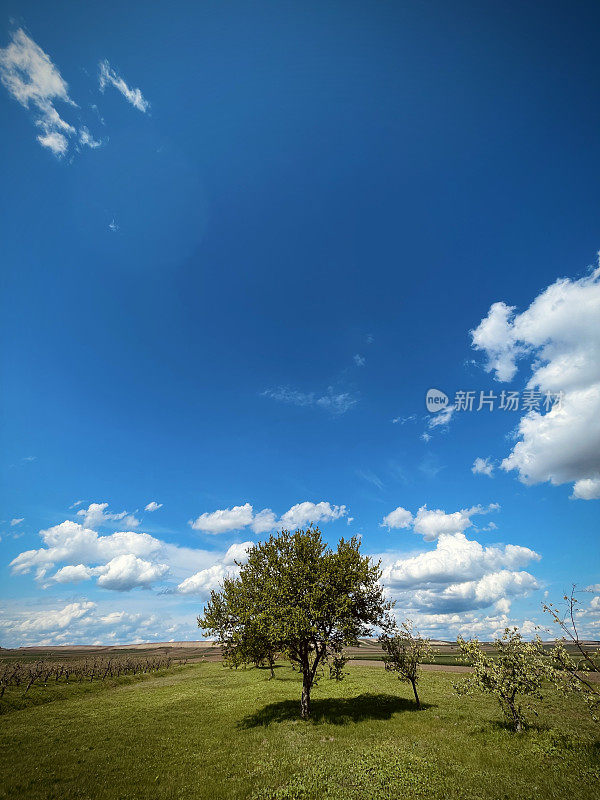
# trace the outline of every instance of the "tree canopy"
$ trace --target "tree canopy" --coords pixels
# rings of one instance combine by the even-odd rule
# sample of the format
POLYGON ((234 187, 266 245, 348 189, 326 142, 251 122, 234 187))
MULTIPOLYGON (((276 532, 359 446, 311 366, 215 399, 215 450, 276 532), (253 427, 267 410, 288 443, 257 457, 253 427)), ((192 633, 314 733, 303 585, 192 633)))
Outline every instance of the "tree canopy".
MULTIPOLYGON (((392 624, 389 614, 392 605, 384 599, 383 588, 379 583, 380 565, 361 553, 359 539, 340 539, 336 551, 327 547, 318 528, 310 526, 307 530, 282 531, 249 549, 247 562, 240 566, 239 577, 226 577, 219 592, 214 590, 198 622, 207 635, 215 635, 224 648, 225 656, 243 663, 252 661, 257 648, 284 653, 303 676, 301 711, 303 717, 310 717, 310 692, 325 662, 340 658, 344 646, 357 645, 359 637, 369 635, 374 625, 384 629, 392 624)), ((340 678, 344 675, 338 668, 333 674, 340 678)))

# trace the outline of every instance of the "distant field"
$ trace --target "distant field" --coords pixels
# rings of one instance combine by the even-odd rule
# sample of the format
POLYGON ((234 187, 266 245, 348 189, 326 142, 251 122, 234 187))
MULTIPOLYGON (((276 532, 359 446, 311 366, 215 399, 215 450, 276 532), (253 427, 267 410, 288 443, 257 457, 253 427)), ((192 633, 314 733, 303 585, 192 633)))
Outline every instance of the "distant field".
POLYGON ((275 680, 268 680, 268 670, 253 669, 231 671, 209 661, 199 661, 164 672, 112 682, 66 687, 48 703, 6 713, 0 719, 0 798, 43 800, 129 800, 133 798, 291 800, 326 798, 333 800, 452 799, 457 800, 597 800, 600 769, 598 729, 574 699, 566 700, 551 693, 541 705, 533 728, 518 736, 505 729, 497 705, 489 698, 456 698, 451 684, 461 676, 452 673, 424 672, 421 693, 425 708, 416 712, 408 687, 383 670, 355 664, 348 668, 349 676, 341 684, 324 678, 313 692, 313 719, 307 723, 298 720, 299 678, 288 666, 277 666, 275 680))

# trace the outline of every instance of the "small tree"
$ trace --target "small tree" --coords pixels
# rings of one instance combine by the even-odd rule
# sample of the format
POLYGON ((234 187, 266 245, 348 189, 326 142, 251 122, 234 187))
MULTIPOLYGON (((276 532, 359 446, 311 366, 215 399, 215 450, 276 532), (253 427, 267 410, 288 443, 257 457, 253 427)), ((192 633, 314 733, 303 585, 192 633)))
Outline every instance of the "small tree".
MULTIPOLYGON (((227 656, 251 662, 255 640, 259 637, 275 651, 285 653, 302 675, 301 717, 310 717, 310 694, 320 667, 330 659, 339 659, 345 646, 357 645, 359 636, 368 636, 374 624, 385 628, 391 624, 388 614, 392 604, 384 600, 379 565, 360 553, 360 544, 356 537, 340 540, 336 551, 327 548, 317 527, 291 533, 285 530, 249 549, 247 563, 240 565, 239 578, 225 578, 220 592, 214 591, 198 622, 207 636, 216 635, 227 656)), ((342 677, 341 668, 336 670, 334 661, 334 673, 342 677)))
POLYGON ((489 654, 483 651, 477 639, 466 641, 459 636, 457 641, 463 658, 473 666, 473 673, 464 681, 454 687, 459 694, 467 695, 482 692, 491 694, 497 698, 503 714, 515 731, 521 731, 525 723, 524 713, 520 700, 522 696, 541 698, 542 683, 550 675, 541 640, 537 637, 533 642, 524 642, 518 628, 506 628, 502 637, 493 641, 495 654, 489 654))
POLYGON ((419 680, 419 665, 431 659, 433 652, 429 640, 422 638, 418 632, 413 629, 413 624, 410 620, 406 620, 399 629, 391 635, 386 633, 380 636, 379 640, 385 653, 384 658, 385 669, 397 673, 399 679, 412 685, 417 709, 422 708, 417 691, 417 684, 419 680))
POLYGON ((270 678, 274 678, 274 665, 277 658, 277 651, 260 630, 251 630, 249 628, 236 644, 229 641, 223 643, 223 665, 235 669, 253 662, 259 669, 267 665, 270 670, 270 678))
POLYGON ((593 650, 581 640, 577 622, 579 610, 579 600, 575 595, 577 586, 573 585, 570 595, 564 595, 563 599, 565 604, 562 609, 551 603, 543 604, 543 610, 550 615, 563 634, 562 638, 557 640, 551 652, 556 685, 561 691, 579 694, 587 705, 592 717, 596 722, 600 721, 600 689, 586 678, 586 672, 600 672, 600 650, 593 650), (567 644, 571 645, 571 653, 567 649, 567 644))

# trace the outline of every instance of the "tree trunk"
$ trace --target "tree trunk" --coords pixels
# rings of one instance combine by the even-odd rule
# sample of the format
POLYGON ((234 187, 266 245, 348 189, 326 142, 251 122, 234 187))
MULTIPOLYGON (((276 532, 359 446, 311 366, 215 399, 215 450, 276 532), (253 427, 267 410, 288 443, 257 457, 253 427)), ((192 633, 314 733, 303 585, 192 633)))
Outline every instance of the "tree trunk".
POLYGON ((310 678, 306 673, 303 677, 303 681, 301 701, 301 717, 304 719, 308 719, 310 716, 310 688, 311 690, 310 678))
POLYGON ((421 709, 421 706, 418 694, 417 692, 416 683, 415 681, 411 681, 415 699, 417 709, 421 709))

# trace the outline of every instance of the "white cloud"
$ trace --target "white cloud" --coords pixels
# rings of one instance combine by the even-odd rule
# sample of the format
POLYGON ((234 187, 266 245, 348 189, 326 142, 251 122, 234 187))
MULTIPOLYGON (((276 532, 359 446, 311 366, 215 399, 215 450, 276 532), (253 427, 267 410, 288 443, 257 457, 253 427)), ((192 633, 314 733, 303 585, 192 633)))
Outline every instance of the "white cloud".
POLYGON ((358 402, 356 398, 345 392, 337 393, 330 386, 325 394, 320 395, 313 392, 309 393, 302 392, 285 387, 280 387, 273 390, 265 390, 262 395, 280 402, 303 407, 315 406, 327 410, 336 415, 340 415, 346 412, 358 402))
POLYGON ((411 512, 399 506, 393 511, 384 517, 381 526, 391 529, 405 528, 409 528, 414 520, 411 512))
POLYGON ((515 470, 522 482, 529 485, 548 481, 554 485, 574 483, 573 499, 594 499, 599 496, 596 490, 600 476, 600 318, 600 267, 578 280, 560 279, 539 294, 524 312, 517 314, 515 308, 502 303, 492 305, 487 316, 471 334, 474 347, 487 355, 486 370, 495 372, 496 380, 509 382, 517 373, 517 362, 527 356, 533 359, 527 389, 538 391, 542 399, 539 410, 531 410, 519 421, 516 445, 500 465, 505 471, 515 470), (562 401, 544 414, 543 398, 563 392, 562 401))
MULTIPOLYGON (((95 603, 88 601, 71 603, 59 609, 52 609, 31 613, 12 626, 14 631, 25 634, 32 633, 38 634, 66 628, 76 620, 80 619, 86 615, 95 607, 95 603)), ((6 627, 5 621, 2 627, 6 627)))
POLYGON ((138 595, 137 610, 125 611, 104 600, 97 603, 87 600, 68 603, 44 600, 44 606, 41 610, 30 603, 0 607, 0 628, 3 644, 10 647, 29 645, 120 644, 174 639, 192 639, 196 629, 188 615, 174 620, 166 609, 162 609, 160 616, 151 611, 157 601, 153 599, 142 603, 143 595, 138 595))
POLYGON ((78 500, 69 506, 69 510, 72 510, 83 504, 84 501, 82 500, 78 500))
POLYGON ((89 567, 83 564, 75 565, 68 565, 58 570, 48 581, 61 584, 86 580, 98 576, 97 584, 103 588, 120 591, 129 591, 137 587, 148 588, 167 574, 169 570, 168 565, 147 561, 129 553, 120 555, 110 560, 107 564, 95 567, 89 567))
POLYGON ((194 520, 189 522, 192 528, 210 534, 219 534, 241 529, 250 526, 256 534, 265 533, 280 528, 287 528, 296 529, 312 523, 317 524, 336 520, 347 515, 347 509, 345 505, 338 506, 322 501, 317 503, 306 501, 293 506, 278 519, 273 511, 267 507, 255 514, 252 506, 249 502, 241 506, 204 513, 194 520))
POLYGON ((151 501, 146 505, 144 510, 148 512, 153 512, 158 510, 163 507, 163 503, 158 503, 155 501, 151 501))
POLYGON ((271 509, 266 508, 262 510, 255 515, 251 524, 252 530, 257 534, 273 531, 277 526, 277 517, 271 509))
POLYGON ((441 534, 436 544, 435 550, 423 552, 388 564, 383 571, 382 583, 395 588, 423 587, 432 583, 441 584, 448 583, 452 584, 480 579, 489 573, 506 569, 514 570, 540 558, 536 552, 526 547, 512 545, 483 547, 479 542, 467 539, 463 533, 441 534))
POLYGON ((220 563, 198 572, 186 579, 178 585, 177 590, 179 594, 207 594, 212 590, 218 588, 227 575, 237 575, 239 571, 237 567, 233 566, 226 566, 220 563))
POLYGON ((119 91, 125 98, 128 102, 140 111, 144 113, 148 110, 150 104, 144 98, 139 88, 134 89, 129 87, 121 76, 118 75, 110 66, 109 62, 105 59, 99 63, 99 83, 100 89, 103 93, 107 85, 111 85, 119 91))
POLYGON ((487 607, 501 600, 527 596, 531 591, 540 588, 536 578, 529 573, 524 571, 519 572, 506 570, 485 575, 481 579, 451 585, 446 587, 440 592, 429 589, 417 590, 413 596, 413 602, 419 609, 432 610, 443 613, 450 613, 487 607))
POLYGON ((413 414, 406 417, 397 417, 392 419, 392 423, 395 424, 406 425, 404 424, 415 422, 417 421, 417 414, 413 414))
POLYGON ((223 564, 227 565, 231 565, 236 562, 245 563, 247 560, 247 550, 254 546, 254 541, 245 541, 245 542, 233 544, 229 547, 223 559, 223 564))
POLYGON ((127 591, 136 587, 143 587, 147 588, 160 579, 169 571, 168 565, 149 562, 130 553, 115 557, 104 566, 99 569, 98 585, 104 588, 122 591, 127 591))
POLYGON ((579 480, 575 482, 572 497, 574 499, 582 499, 587 500, 600 498, 600 475, 598 475, 593 477, 579 480))
POLYGON ((449 424, 455 411, 455 405, 449 405, 442 410, 428 417, 427 424, 429 429, 434 429, 438 427, 447 427, 449 424))
POLYGON ((67 520, 60 524, 39 532, 42 540, 46 546, 40 549, 26 551, 18 555, 9 565, 15 574, 27 574, 34 568, 52 568, 56 563, 67 562, 71 564, 90 564, 106 563, 117 556, 131 554, 139 557, 150 556, 157 553, 161 548, 161 542, 148 534, 128 531, 118 532, 102 537, 95 531, 72 521, 67 520))
POLYGON ((471 469, 474 474, 481 474, 492 478, 494 467, 489 458, 485 458, 477 457, 474 462, 471 469))
POLYGON ((84 517, 83 524, 85 527, 94 528, 104 525, 109 522, 123 521, 123 523, 129 527, 136 527, 141 523, 134 516, 125 511, 114 513, 107 513, 108 503, 91 503, 87 509, 80 509, 76 515, 84 517))
POLYGON ((177 587, 177 594, 208 594, 211 590, 216 589, 220 586, 226 576, 237 577, 240 570, 238 565, 246 562, 248 558, 247 550, 255 545, 253 541, 248 541, 231 545, 223 557, 210 567, 202 569, 182 581, 177 587))
POLYGON ((198 530, 211 534, 219 534, 243 528, 252 523, 253 517, 253 507, 249 502, 241 506, 234 506, 233 508, 220 510, 210 513, 206 512, 201 515, 195 520, 189 523, 193 529, 198 530))
POLYGON ((365 365, 366 361, 365 357, 359 354, 355 354, 354 357, 354 361, 357 367, 362 367, 365 365))
POLYGON ((307 502, 303 502, 293 506, 281 516, 280 525, 284 528, 300 528, 311 523, 317 524, 323 522, 333 521, 347 515, 347 510, 345 505, 337 506, 338 505, 331 506, 329 502, 321 502, 317 503, 307 502))
POLYGON ((48 131, 37 136, 37 139, 40 144, 53 152, 53 154, 59 157, 64 156, 68 149, 68 141, 64 135, 55 131, 48 131))
POLYGON ((506 612, 512 598, 524 596, 538 587, 537 579, 529 573, 518 569, 540 558, 539 554, 528 548, 515 545, 482 546, 479 542, 470 540, 462 533, 441 534, 433 550, 392 560, 389 555, 383 556, 382 582, 400 606, 422 613, 423 611, 444 614, 458 613, 494 605, 506 612))
POLYGON ((78 129, 60 116, 54 104, 59 101, 71 107, 77 107, 69 95, 68 85, 51 59, 23 30, 19 29, 11 34, 11 43, 4 49, 0 48, 0 79, 13 98, 25 108, 33 110, 35 118, 35 124, 40 130, 37 140, 43 146, 60 158, 68 152, 70 137, 78 134, 79 144, 94 148, 100 146, 101 142, 95 140, 85 125, 78 129))
POLYGON ((103 142, 100 140, 95 140, 87 127, 84 124, 79 130, 79 144, 95 149, 102 146, 103 142))
POLYGON ((409 510, 399 507, 383 518, 382 526, 391 528, 408 528, 412 526, 414 532, 422 535, 425 541, 432 541, 443 534, 461 533, 473 525, 471 517, 475 515, 486 514, 499 509, 499 504, 493 503, 487 507, 477 506, 450 513, 444 511, 440 509, 428 509, 426 505, 422 506, 414 517, 409 510))
POLYGON ((24 518, 13 518, 10 523, 11 527, 14 527, 20 525, 24 520, 24 518))

